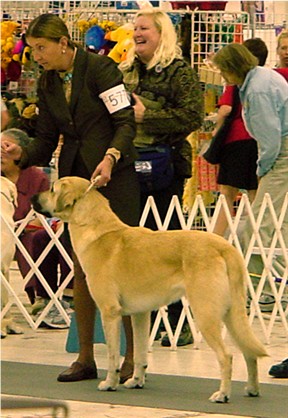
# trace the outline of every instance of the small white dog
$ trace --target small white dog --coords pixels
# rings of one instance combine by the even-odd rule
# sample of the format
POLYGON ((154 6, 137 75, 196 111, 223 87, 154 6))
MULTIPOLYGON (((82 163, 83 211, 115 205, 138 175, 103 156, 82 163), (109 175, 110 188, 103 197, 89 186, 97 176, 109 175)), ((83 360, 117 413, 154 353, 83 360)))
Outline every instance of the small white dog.
MULTIPOLYGON (((14 212, 17 205, 17 190, 15 184, 5 177, 1 176, 1 309, 8 303, 8 292, 3 283, 3 275, 8 282, 9 280, 9 270, 15 254, 15 240, 8 226, 8 224, 13 231, 15 225, 13 218, 14 212)), ((7 334, 18 334, 23 332, 20 329, 15 323, 10 315, 8 313, 5 318, 1 323, 1 338, 5 338, 7 334)))

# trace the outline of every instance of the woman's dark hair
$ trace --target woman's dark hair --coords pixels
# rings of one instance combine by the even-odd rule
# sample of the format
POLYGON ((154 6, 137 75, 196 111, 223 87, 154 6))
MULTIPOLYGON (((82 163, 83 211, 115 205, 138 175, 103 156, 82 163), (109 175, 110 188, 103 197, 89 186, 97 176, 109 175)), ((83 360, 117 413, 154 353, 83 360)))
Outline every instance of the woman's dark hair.
POLYGON ((26 32, 26 40, 28 37, 39 38, 44 38, 58 43, 63 36, 67 37, 68 41, 68 46, 73 49, 75 45, 70 36, 68 29, 63 20, 56 15, 47 13, 48 14, 43 14, 31 21, 26 32))
POLYGON ((265 65, 268 54, 268 49, 264 41, 260 38, 251 38, 244 41, 243 44, 257 59, 258 57, 258 64, 259 66, 263 66, 265 65))
MULTIPOLYGON (((69 33, 68 29, 63 20, 56 15, 50 13, 46 13, 38 16, 38 17, 31 21, 26 32, 26 40, 30 37, 35 38, 43 38, 56 43, 59 43, 62 37, 66 37, 68 41, 68 47, 72 49, 76 48, 76 43, 72 41, 69 33)), ((51 70, 49 71, 44 71, 40 79, 39 84, 42 88, 46 88, 50 91, 54 91, 54 86, 53 75, 55 70, 51 70)))

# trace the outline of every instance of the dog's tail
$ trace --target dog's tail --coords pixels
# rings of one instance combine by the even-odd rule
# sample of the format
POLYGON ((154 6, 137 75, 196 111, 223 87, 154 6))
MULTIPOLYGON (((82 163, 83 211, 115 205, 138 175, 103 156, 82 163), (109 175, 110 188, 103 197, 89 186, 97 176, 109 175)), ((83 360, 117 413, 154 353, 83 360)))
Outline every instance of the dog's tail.
POLYGON ((225 256, 229 280, 231 295, 231 306, 226 315, 224 321, 230 334, 243 353, 245 357, 254 358, 268 356, 266 349, 255 335, 250 325, 246 311, 247 292, 246 279, 247 271, 242 257, 236 248, 234 253, 228 252, 225 256))

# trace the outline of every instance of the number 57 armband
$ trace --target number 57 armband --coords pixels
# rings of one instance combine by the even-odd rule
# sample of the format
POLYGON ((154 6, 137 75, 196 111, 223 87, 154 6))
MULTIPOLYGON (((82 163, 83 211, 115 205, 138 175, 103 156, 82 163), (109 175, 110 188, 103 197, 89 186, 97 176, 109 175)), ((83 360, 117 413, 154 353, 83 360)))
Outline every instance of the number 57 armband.
POLYGON ((100 94, 99 96, 103 101, 110 114, 112 114, 119 110, 123 109, 129 106, 130 106, 130 101, 128 93, 125 88, 124 84, 120 84, 105 91, 100 94))

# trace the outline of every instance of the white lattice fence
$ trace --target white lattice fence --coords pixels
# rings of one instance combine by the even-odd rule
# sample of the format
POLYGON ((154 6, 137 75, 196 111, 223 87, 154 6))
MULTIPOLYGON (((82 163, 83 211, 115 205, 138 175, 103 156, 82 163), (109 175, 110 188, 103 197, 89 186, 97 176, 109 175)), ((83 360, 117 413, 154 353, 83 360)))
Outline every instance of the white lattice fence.
MULTIPOLYGON (((251 256, 257 254, 261 255, 264 267, 258 286, 254 289, 251 277, 247 273, 247 280, 248 288, 251 299, 250 321, 252 324, 256 317, 259 319, 266 342, 269 343, 275 322, 280 320, 283 325, 283 331, 288 337, 288 326, 287 321, 288 305, 283 307, 280 301, 287 295, 288 255, 288 250, 281 232, 281 228, 284 221, 284 217, 287 216, 288 194, 285 199, 280 213, 277 218, 269 193, 265 195, 260 212, 256 220, 254 217, 248 197, 245 193, 240 201, 236 216, 232 218, 224 196, 220 196, 216 204, 213 216, 209 216, 202 197, 198 195, 187 219, 182 212, 180 203, 176 195, 172 200, 163 224, 152 196, 148 199, 139 224, 144 225, 150 211, 152 212, 159 230, 166 230, 174 211, 177 213, 182 229, 195 229, 194 225, 200 215, 207 231, 212 232, 220 212, 223 207, 228 223, 229 234, 228 240, 243 254, 239 238, 243 224, 244 218, 249 219, 253 226, 253 233, 245 257, 245 262, 248 267, 251 256), (260 311, 259 301, 264 285, 268 280, 275 302, 272 313, 268 315, 260 311), (263 246, 261 238, 261 222, 266 211, 270 214, 271 222, 275 227, 269 248, 263 246), (277 259, 280 255, 282 259, 281 271, 277 263, 277 259), (280 286, 276 285, 280 280, 280 286)), ((186 315, 196 344, 201 340, 194 324, 192 325, 186 300, 182 299, 184 307, 174 337, 169 325, 167 328, 167 308, 159 310, 150 338, 150 348, 154 340, 160 322, 162 317, 171 343, 171 347, 175 349, 181 330, 183 322, 186 315)))
MULTIPOLYGON (((176 212, 182 228, 186 230, 197 229, 197 224, 200 216, 206 230, 212 232, 220 211, 223 206, 228 222, 229 233, 227 239, 243 254, 239 237, 244 218, 250 219, 253 229, 249 245, 244 258, 247 266, 252 255, 258 254, 262 258, 264 267, 257 288, 253 287, 251 277, 247 274, 248 287, 251 298, 250 321, 252 325, 255 318, 259 319, 267 344, 269 341, 276 321, 283 326, 283 334, 288 335, 288 327, 287 322, 288 306, 282 306, 281 302, 287 295, 288 269, 288 252, 281 229, 285 216, 287 217, 288 197, 287 194, 282 206, 281 212, 277 217, 270 197, 267 193, 264 198, 260 213, 255 220, 247 195, 243 195, 240 201, 235 218, 231 217, 224 195, 220 196, 217 202, 212 216, 207 211, 201 195, 197 196, 188 216, 183 213, 180 202, 175 195, 172 199, 164 221, 162 224, 155 202, 151 196, 148 199, 140 221, 141 226, 145 225, 148 214, 152 212, 159 230, 167 230, 172 215, 176 212), (269 283, 275 302, 273 311, 268 315, 260 311, 259 299, 266 283, 269 283), (261 238, 261 224, 264 214, 268 212, 274 227, 274 231, 269 248, 264 247, 261 238), (277 261, 281 256, 281 264, 277 261)), ((34 321, 27 308, 5 277, 1 273, 1 279, 10 296, 7 304, 2 308, 1 319, 7 314, 13 305, 16 305, 28 323, 33 329, 37 329, 43 319, 47 314, 52 305, 55 304, 68 325, 69 318, 59 301, 65 288, 73 277, 73 264, 68 254, 59 239, 63 229, 59 229, 55 234, 43 216, 31 211, 15 232, 10 229, 14 237, 17 246, 26 259, 31 268, 23 281, 23 289, 34 273, 42 284, 50 297, 50 301, 36 321, 34 321), (46 279, 39 270, 39 266, 51 249, 55 245, 71 269, 71 271, 54 295, 46 279), (50 237, 50 241, 35 263, 18 237, 34 215, 39 218, 50 237)), ((196 345, 201 339, 193 320, 189 307, 185 298, 181 298, 184 307, 174 336, 169 323, 166 307, 160 308, 151 333, 150 342, 151 347, 161 320, 162 320, 172 343, 172 349, 176 347, 177 342, 185 317, 187 317, 196 345)))
POLYGON ((59 301, 62 297, 63 291, 67 286, 73 277, 73 262, 65 249, 59 239, 63 231, 63 225, 55 234, 44 217, 31 209, 26 218, 22 220, 17 229, 14 232, 1 213, 1 216, 14 238, 16 245, 30 266, 30 270, 23 279, 23 289, 34 274, 40 282, 51 299, 35 321, 24 303, 8 281, 1 271, 1 281, 10 295, 9 301, 3 308, 1 312, 1 320, 8 313, 13 304, 16 304, 22 314, 32 328, 37 329, 52 307, 54 303, 67 324, 70 325, 70 319, 65 310, 59 301), (39 267, 54 245, 56 246, 71 270, 68 274, 63 282, 54 293, 48 283, 47 278, 45 278, 39 269, 39 267), (21 241, 19 237, 31 220, 36 217, 38 218, 50 237, 50 241, 36 261, 34 261, 21 241))

